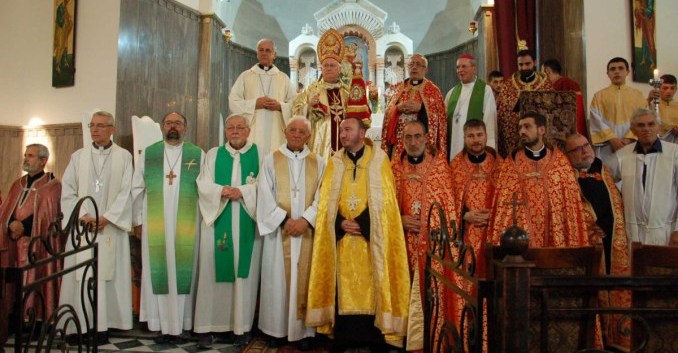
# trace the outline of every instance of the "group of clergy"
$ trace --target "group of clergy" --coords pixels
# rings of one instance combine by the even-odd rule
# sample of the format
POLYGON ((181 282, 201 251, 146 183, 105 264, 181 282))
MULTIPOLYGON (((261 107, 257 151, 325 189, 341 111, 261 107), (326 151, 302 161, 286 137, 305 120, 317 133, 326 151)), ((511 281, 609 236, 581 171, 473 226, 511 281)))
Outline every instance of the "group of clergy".
MULTIPOLYGON (((14 252, 2 257, 4 266, 26 263, 26 242, 31 233, 41 234, 60 209, 68 220, 79 199, 89 195, 97 204, 84 203, 77 218, 97 227, 98 261, 97 331, 102 342, 109 328, 132 329, 129 232, 133 229, 142 237, 142 273, 140 321, 147 323, 149 331, 159 331, 158 343, 180 343, 190 329, 199 335, 199 346, 209 348, 215 340, 243 345, 249 341, 259 297, 258 328, 270 338, 269 346, 295 342, 300 349, 309 349, 315 333, 331 335, 339 349, 352 344, 369 345, 373 351, 388 351, 392 346, 414 351, 423 349, 424 270, 428 227, 450 226, 476 254, 479 276, 483 276, 483 247, 486 242, 497 244, 503 231, 515 222, 527 231, 531 247, 570 247, 602 243, 605 250, 605 274, 628 274, 629 241, 666 245, 678 243, 678 146, 659 139, 660 123, 654 110, 608 110, 605 93, 594 96, 596 123, 591 122, 592 143, 582 134, 569 135, 563 151, 548 144, 548 119, 538 112, 514 113, 516 84, 506 84, 495 100, 491 87, 476 77, 474 56, 464 54, 456 60, 460 83, 443 97, 438 87, 425 77, 429 63, 423 55, 413 55, 408 65, 409 78, 396 86, 385 111, 381 148, 365 137, 371 118, 360 62, 346 62, 343 36, 332 28, 322 35, 317 49, 323 77, 298 94, 287 76, 272 64, 277 52, 273 41, 263 38, 257 45, 258 63, 240 75, 228 95, 231 114, 224 121, 225 144, 205 152, 184 139, 188 121, 180 112, 167 113, 160 122, 163 140, 146 147, 133 168, 131 154, 111 140, 116 120, 108 112, 94 112, 89 127, 93 143, 73 153, 61 184, 43 170, 48 156, 45 146, 31 145, 25 150, 24 169, 28 174, 16 182, 1 208, 2 238, 18 239, 14 252), (436 201, 450 223, 441 225, 438 218, 428 220, 429 210, 436 201), (28 200, 39 213, 23 213, 28 200), (622 194, 614 184, 621 180, 622 194)), ((92 308, 82 307, 80 286, 93 274, 86 268, 65 274, 60 287, 45 288, 48 318, 56 303, 72 305, 82 323, 92 322, 92 308)), ((522 82, 524 90, 544 90, 552 83, 536 70, 532 53, 518 52, 519 71, 511 79, 522 82)), ((440 291, 439 314, 459 324, 464 302, 452 292, 440 291)), ((606 338, 611 345, 629 346, 615 315, 605 317, 606 338)), ((64 266, 69 268, 92 255, 66 256, 64 266)), ((624 70, 611 61, 607 69, 614 86, 615 72, 624 70)), ((76 244, 68 241, 53 246, 70 251, 76 244)), ((606 299, 623 304, 631 299, 621 295, 606 299)))

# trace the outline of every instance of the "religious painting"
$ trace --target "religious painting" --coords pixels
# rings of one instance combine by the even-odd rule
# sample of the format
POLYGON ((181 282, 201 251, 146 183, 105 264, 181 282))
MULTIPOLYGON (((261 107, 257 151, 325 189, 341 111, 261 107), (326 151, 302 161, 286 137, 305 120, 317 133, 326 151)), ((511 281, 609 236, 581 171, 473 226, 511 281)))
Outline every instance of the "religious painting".
POLYGON ((631 0, 632 8, 632 19, 633 57, 632 61, 633 69, 633 80, 637 82, 642 82, 647 83, 653 76, 653 71, 657 66, 657 53, 656 42, 655 19, 655 0, 631 0))
POLYGON ((74 85, 75 65, 74 66, 75 56, 75 18, 76 4, 77 0, 54 0, 54 30, 52 68, 52 87, 65 87, 74 85))
POLYGON ((552 145, 564 151, 565 147, 566 137, 576 131, 577 113, 577 96, 575 92, 547 91, 525 91, 520 94, 519 101, 521 112, 535 111, 545 116, 547 120, 547 132, 546 141, 552 145))
POLYGON ((369 79, 368 50, 367 45, 364 40, 356 36, 344 36, 345 49, 344 61, 342 63, 342 77, 348 78, 348 84, 350 84, 350 78, 352 77, 352 73, 356 70, 360 70, 365 80, 369 79))

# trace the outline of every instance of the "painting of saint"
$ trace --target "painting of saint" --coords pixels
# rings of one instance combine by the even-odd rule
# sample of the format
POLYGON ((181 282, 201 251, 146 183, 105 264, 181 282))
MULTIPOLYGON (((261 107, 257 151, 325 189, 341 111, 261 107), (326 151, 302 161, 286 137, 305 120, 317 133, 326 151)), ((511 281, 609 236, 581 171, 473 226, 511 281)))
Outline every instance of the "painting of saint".
POLYGON ((76 0, 54 0, 54 30, 53 55, 52 86, 57 87, 73 86, 75 70, 74 62, 75 56, 74 50, 75 24, 75 16, 76 0))

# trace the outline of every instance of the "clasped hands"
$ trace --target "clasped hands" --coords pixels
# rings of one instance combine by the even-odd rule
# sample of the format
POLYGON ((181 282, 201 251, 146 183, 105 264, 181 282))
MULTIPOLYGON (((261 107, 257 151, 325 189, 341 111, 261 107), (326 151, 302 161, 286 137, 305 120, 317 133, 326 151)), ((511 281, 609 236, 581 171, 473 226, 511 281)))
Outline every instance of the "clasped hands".
POLYGON ((238 200, 242 198, 242 194, 240 190, 238 188, 229 186, 223 186, 221 193, 221 198, 224 199, 228 199, 232 201, 238 200))
POLYGON ((410 101, 403 102, 398 104, 397 107, 398 111, 402 113, 409 114, 417 113, 421 110, 422 106, 422 102, 420 101, 408 100, 410 101))
POLYGON ((281 111, 281 106, 279 102, 275 99, 267 97, 258 97, 255 104, 255 109, 263 109, 275 111, 281 111))
POLYGON ((490 213, 490 209, 484 209, 480 210, 474 210, 466 212, 463 217, 464 221, 466 221, 474 225, 479 226, 487 226, 489 221, 490 213))
POLYGON ((309 227, 309 223, 304 217, 296 219, 289 219, 284 223, 283 230, 287 232, 291 236, 296 237, 300 236, 306 232, 309 227))
POLYGON ((347 234, 358 235, 362 234, 360 226, 356 221, 346 219, 341 222, 340 226, 343 231, 347 234))

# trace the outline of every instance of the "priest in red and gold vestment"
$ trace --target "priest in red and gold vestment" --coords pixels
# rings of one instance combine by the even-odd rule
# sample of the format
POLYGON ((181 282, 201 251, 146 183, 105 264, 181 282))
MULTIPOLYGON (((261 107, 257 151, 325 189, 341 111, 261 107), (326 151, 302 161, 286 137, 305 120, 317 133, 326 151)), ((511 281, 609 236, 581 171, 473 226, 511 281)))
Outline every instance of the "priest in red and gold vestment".
POLYGON ((406 122, 413 120, 421 120, 428 129, 428 144, 443 156, 447 156, 446 146, 447 134, 447 117, 443 97, 438 87, 432 82, 424 77, 427 71, 428 60, 422 55, 416 54, 411 57, 409 65, 409 78, 395 87, 396 91, 390 99, 384 115, 381 146, 392 159, 400 155, 403 150, 402 131, 406 122))
MULTIPOLYGON (((427 135, 426 128, 421 121, 413 120, 405 124, 402 137, 404 149, 403 153, 392 161, 392 166, 395 182, 399 207, 404 230, 408 261, 412 283, 412 297, 422 302, 410 306, 410 330, 408 334, 408 350, 412 349, 423 348, 423 324, 424 320, 422 311, 414 309, 423 302, 426 291, 424 279, 426 262, 426 253, 429 248, 428 239, 429 209, 433 203, 438 202, 442 207, 449 221, 455 220, 456 214, 451 171, 445 157, 439 154, 435 155, 427 150, 427 135)), ((449 300, 440 300, 439 317, 444 317, 449 300)), ((443 273, 443 266, 438 262, 432 262, 433 269, 439 273, 443 273)), ((430 228, 436 228, 440 226, 439 217, 434 217, 431 221, 430 228)), ((437 332, 441 332, 444 320, 438 320, 437 332)), ((435 293, 437 297, 441 298, 443 293, 435 293)))
MULTIPOLYGON (((604 264, 601 275, 609 275, 613 276, 630 275, 630 268, 629 247, 625 225, 625 217, 622 196, 616 186, 611 172, 595 154, 591 144, 582 134, 573 134, 567 138, 565 148, 567 156, 573 168, 584 198, 586 210, 590 218, 588 223, 589 239, 593 242, 602 243, 604 251, 604 264)), ((622 316, 617 314, 603 315, 603 330, 608 345, 628 352, 630 345, 630 320, 622 320, 622 316)), ((599 295, 602 307, 631 308, 631 296, 629 291, 601 291, 599 295)))
POLYGON ((346 116, 349 97, 349 86, 340 80, 341 66, 345 53, 343 38, 340 33, 333 29, 328 29, 319 40, 317 48, 318 56, 322 71, 322 77, 316 82, 309 86, 295 98, 292 110, 294 116, 301 115, 306 117, 311 123, 311 136, 308 144, 311 151, 327 160, 335 152, 341 148, 339 136, 339 125, 346 116))
POLYGON ((513 223, 513 203, 515 195, 519 204, 516 208, 517 224, 528 232, 530 247, 570 247, 585 246, 589 244, 587 224, 579 188, 567 158, 560 150, 548 147, 544 141, 546 130, 546 117, 535 112, 526 112, 519 121, 519 128, 521 147, 514 150, 499 167, 490 224, 488 232, 488 240, 497 245, 503 231, 513 223))
MULTIPOLYGON (((43 172, 49 156, 49 151, 44 145, 36 144, 27 145, 24 155, 23 170, 28 173, 13 183, 8 194, 0 207, 0 249, 7 249, 0 256, 0 268, 28 266, 29 244, 32 237, 43 237, 49 244, 54 252, 61 252, 63 240, 53 237, 47 238, 49 225, 55 221, 60 208, 61 185, 51 172, 43 172)), ((35 304, 37 319, 47 321, 58 304, 59 281, 50 281, 43 286, 42 291, 44 302, 44 313, 40 310, 42 306, 34 295, 25 304, 24 310, 28 310, 35 304)), ((37 279, 61 270, 61 263, 54 262, 28 272, 24 280, 24 284, 33 282, 37 279)), ((0 320, 6 323, 14 305, 13 287, 7 284, 4 289, 5 294, 0 303, 0 320)), ((38 260, 49 257, 48 251, 42 243, 37 243, 31 251, 35 251, 38 260)), ((23 315, 21 312, 13 315, 23 315)), ((6 337, 1 332, 0 337, 6 337)))
POLYGON ((457 215, 459 230, 463 235, 464 243, 473 247, 476 258, 476 272, 479 277, 484 277, 484 245, 487 240, 487 234, 495 182, 494 178, 501 160, 494 149, 487 146, 487 135, 484 122, 480 120, 469 120, 464 125, 464 149, 456 155, 450 164, 453 175, 453 181, 457 215))
POLYGON ((497 148, 500 155, 504 158, 519 145, 518 122, 521 113, 515 111, 521 91, 539 91, 552 90, 552 84, 545 74, 537 71, 536 58, 529 50, 522 50, 517 53, 517 59, 519 71, 515 72, 511 77, 504 85, 497 99, 497 148))

